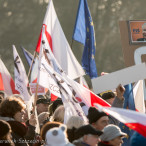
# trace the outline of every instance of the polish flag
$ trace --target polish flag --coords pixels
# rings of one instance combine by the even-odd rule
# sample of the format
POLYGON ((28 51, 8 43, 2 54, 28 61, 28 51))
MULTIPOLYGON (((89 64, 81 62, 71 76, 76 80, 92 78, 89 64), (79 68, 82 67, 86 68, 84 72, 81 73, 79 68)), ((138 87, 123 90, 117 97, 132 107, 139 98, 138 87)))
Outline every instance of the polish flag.
MULTIPOLYGON (((85 74, 81 66, 78 62, 73 53, 69 45, 62 29, 59 21, 56 14, 52 0, 50 0, 48 6, 46 14, 44 20, 43 24, 45 27, 45 34, 47 38, 47 40, 54 55, 57 60, 62 68, 70 78, 74 79, 84 75, 85 74)), ((37 52, 39 53, 40 52, 40 48, 42 35, 42 30, 37 44, 36 51, 37 52)))
POLYGON ((130 128, 136 131, 145 137, 146 137, 146 114, 138 112, 131 110, 119 108, 109 107, 111 108, 107 107, 103 107, 99 105, 95 104, 95 105, 99 110, 104 111, 104 112, 109 114, 118 120, 123 123, 130 128))
POLYGON ((51 93, 55 95, 56 96, 61 97, 58 84, 52 77, 52 75, 50 75, 50 71, 53 70, 52 72, 53 72, 68 84, 69 84, 70 88, 72 88, 72 93, 73 91, 75 98, 76 96, 76 100, 83 105, 83 104, 89 108, 90 106, 94 106, 94 103, 97 103, 103 106, 110 106, 110 104, 109 104, 99 97, 92 92, 88 89, 71 79, 71 78, 64 73, 57 60, 54 56, 47 42, 47 38, 45 33, 44 32, 45 27, 44 25, 42 33, 42 37, 41 50, 39 56, 39 69, 38 80, 38 84, 49 89, 51 93))
POLYGON ((19 94, 19 92, 15 90, 15 85, 13 80, 11 76, 6 67, 1 59, 0 60, 0 69, 1 79, 3 83, 4 91, 5 92, 7 96, 9 96, 13 94, 19 94))

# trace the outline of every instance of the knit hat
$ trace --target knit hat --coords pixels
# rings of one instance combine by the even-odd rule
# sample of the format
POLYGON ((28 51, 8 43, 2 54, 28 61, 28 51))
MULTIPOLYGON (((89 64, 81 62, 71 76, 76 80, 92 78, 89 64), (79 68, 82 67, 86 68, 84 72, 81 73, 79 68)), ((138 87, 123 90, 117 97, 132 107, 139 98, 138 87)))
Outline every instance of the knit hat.
POLYGON ((1 120, 0 120, 0 138, 1 138, 7 135, 11 129, 10 125, 5 121, 1 120))
POLYGON ((99 112, 95 107, 90 107, 88 111, 88 116, 86 117, 90 120, 89 121, 90 124, 94 123, 102 117, 105 116, 107 116, 107 114, 103 112, 99 112))
POLYGON ((97 135, 99 136, 104 132, 100 131, 97 130, 89 124, 87 125, 82 126, 75 131, 75 139, 78 139, 84 136, 85 135, 91 134, 92 135, 97 135))
POLYGON ((113 98, 115 98, 115 94, 111 91, 112 92, 107 92, 102 94, 101 98, 105 100, 113 98))
POLYGON ((119 136, 126 136, 127 134, 122 132, 120 128, 118 126, 111 124, 109 126, 108 124, 105 128, 104 126, 103 132, 104 132, 100 137, 102 142, 103 141, 107 141, 107 142, 119 136))
POLYGON ((46 141, 46 145, 49 146, 65 146, 69 142, 66 135, 66 126, 64 125, 59 126, 61 127, 56 127, 51 129, 47 131, 45 141, 46 141))

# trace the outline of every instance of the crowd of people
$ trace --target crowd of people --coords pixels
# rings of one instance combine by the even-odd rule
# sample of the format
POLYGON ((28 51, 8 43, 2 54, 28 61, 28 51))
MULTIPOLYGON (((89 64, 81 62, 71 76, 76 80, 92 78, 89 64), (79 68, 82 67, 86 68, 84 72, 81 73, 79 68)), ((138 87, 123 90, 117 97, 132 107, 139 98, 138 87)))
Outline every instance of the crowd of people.
MULTIPOLYGON (((12 95, 7 97, 4 92, 1 92, 0 97, 0 145, 5 146, 121 146, 123 142, 122 139, 128 136, 126 133, 122 132, 119 126, 119 121, 111 116, 103 112, 98 111, 98 109, 94 107, 89 107, 87 117, 89 122, 88 124, 84 122, 82 118, 78 116, 71 116, 68 120, 66 124, 64 124, 64 117, 65 109, 62 102, 61 98, 57 98, 55 101, 51 101, 50 96, 46 95, 38 95, 36 103, 37 117, 34 113, 33 108, 29 117, 27 105, 25 103, 19 95, 12 95), (40 133, 36 133, 37 121, 38 120, 40 131, 40 133)), ((112 106, 122 108, 124 103, 124 97, 123 97, 125 90, 124 86, 119 85, 116 90, 116 92, 108 91, 104 93, 99 94, 99 96, 112 105, 112 106)), ((146 145, 146 138, 139 134, 135 132, 131 138, 131 146, 142 146, 146 145)))

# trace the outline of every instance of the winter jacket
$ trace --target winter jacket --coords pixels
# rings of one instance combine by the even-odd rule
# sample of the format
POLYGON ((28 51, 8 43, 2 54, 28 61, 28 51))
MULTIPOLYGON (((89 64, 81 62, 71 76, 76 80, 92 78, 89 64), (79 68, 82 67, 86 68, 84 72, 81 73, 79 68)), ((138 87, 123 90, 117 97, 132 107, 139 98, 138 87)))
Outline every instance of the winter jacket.
POLYGON ((136 132, 131 136, 130 142, 130 146, 146 146, 146 138, 143 136, 136 132))

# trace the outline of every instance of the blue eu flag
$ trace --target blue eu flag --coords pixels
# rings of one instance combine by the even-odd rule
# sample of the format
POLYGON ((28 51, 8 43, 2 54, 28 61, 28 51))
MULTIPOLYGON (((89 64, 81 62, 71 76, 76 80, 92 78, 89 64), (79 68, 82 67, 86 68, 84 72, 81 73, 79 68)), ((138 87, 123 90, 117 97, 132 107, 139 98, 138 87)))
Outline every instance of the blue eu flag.
MULTIPOLYGON (((135 107, 135 105, 133 93, 133 88, 132 84, 129 84, 123 87, 125 87, 124 99, 125 98, 124 104, 124 108, 127 109, 136 110, 135 107)), ((125 138, 123 140, 124 144, 123 142, 122 146, 129 146, 130 144, 130 139, 134 132, 133 130, 132 130, 128 127, 122 123, 121 122, 119 126, 123 132, 127 133, 128 136, 125 138)))
POLYGON ((94 55, 95 57, 95 41, 94 28, 93 23, 88 6, 87 1, 88 0, 80 0, 78 11, 77 15, 76 22, 73 35, 73 39, 83 44, 84 45, 84 49, 82 57, 82 66, 86 72, 90 77, 90 78, 94 78, 97 77, 97 72, 95 60, 94 55))

